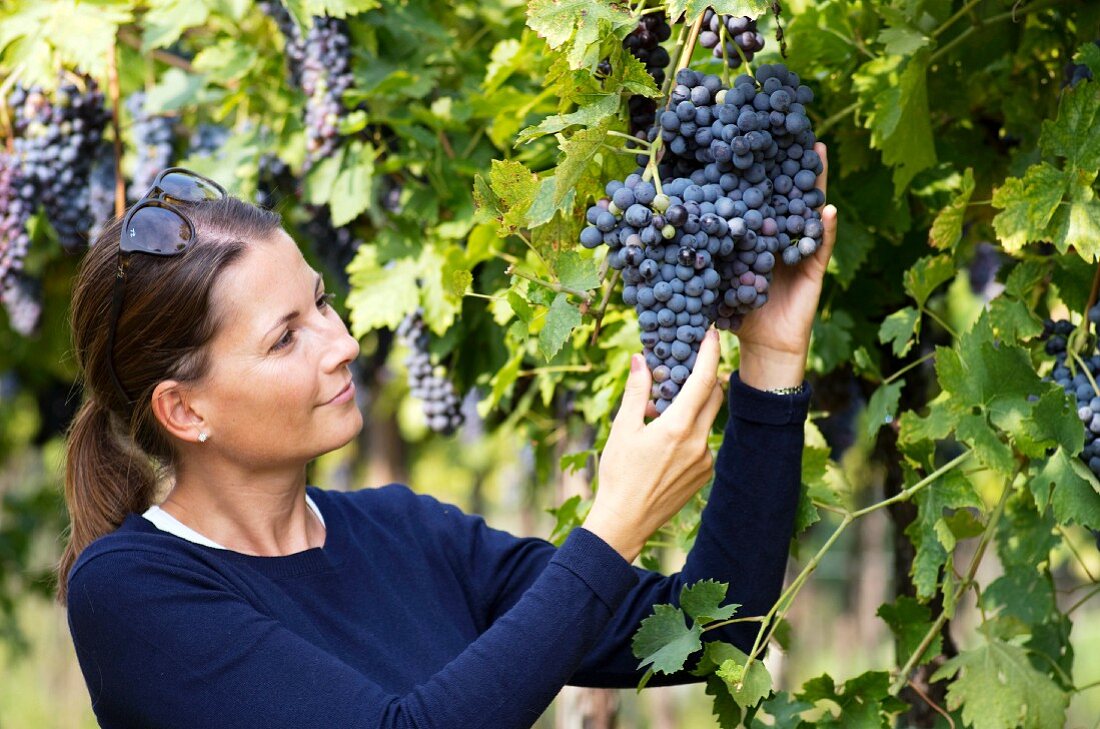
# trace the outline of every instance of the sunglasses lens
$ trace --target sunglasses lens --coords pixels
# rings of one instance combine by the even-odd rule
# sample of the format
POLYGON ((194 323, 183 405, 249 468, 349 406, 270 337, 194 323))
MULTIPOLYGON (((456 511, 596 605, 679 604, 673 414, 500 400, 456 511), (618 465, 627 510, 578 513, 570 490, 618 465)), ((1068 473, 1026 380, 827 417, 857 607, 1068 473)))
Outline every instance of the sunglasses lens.
POLYGON ((208 181, 194 175, 182 172, 171 172, 160 179, 159 185, 165 197, 182 202, 199 202, 209 200, 215 200, 223 197, 224 193, 208 181))
POLYGON ((151 205, 138 208, 130 217, 128 223, 122 233, 121 250, 126 253, 139 252, 168 256, 177 254, 186 248, 192 237, 192 228, 179 214, 170 209, 151 205))

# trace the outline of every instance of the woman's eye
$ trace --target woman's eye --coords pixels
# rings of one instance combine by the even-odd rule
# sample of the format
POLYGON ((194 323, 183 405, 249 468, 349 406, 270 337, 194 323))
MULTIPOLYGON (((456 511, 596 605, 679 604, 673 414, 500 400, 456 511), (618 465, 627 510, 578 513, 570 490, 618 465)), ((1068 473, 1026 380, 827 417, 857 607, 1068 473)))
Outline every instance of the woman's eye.
MULTIPOLYGON (((295 330, 289 329, 284 335, 276 344, 272 346, 272 351, 278 351, 289 345, 293 340, 295 330)), ((323 311, 331 306, 332 302, 335 298, 335 293, 327 293, 320 296, 316 303, 318 309, 323 311)))
POLYGON ((276 344, 272 346, 272 351, 277 351, 282 349, 286 346, 290 344, 293 339, 294 330, 288 330, 280 340, 276 344))

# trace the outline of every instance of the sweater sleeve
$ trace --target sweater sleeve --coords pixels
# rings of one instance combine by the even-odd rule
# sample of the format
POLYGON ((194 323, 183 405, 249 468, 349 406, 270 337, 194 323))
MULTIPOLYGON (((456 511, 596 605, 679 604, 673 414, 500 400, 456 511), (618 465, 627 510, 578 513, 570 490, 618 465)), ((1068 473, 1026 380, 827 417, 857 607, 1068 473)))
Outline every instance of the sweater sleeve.
MULTIPOLYGON (((569 682, 573 685, 626 688, 635 686, 642 675, 630 644, 637 628, 657 604, 678 604, 681 588, 707 578, 728 583, 727 602, 739 603, 738 616, 765 615, 781 594, 801 484, 801 460, 810 388, 797 395, 778 395, 761 391, 744 384, 736 371, 730 378, 729 415, 723 441, 716 458, 713 483, 695 542, 681 572, 669 576, 633 567, 639 579, 569 682)), ((489 620, 509 610, 553 553, 552 546, 541 540, 505 539, 500 532, 481 527, 477 546, 482 553, 472 564, 479 568, 480 579, 473 578, 485 595, 492 595, 489 620)), ((737 623, 707 633, 704 638, 728 641, 749 652, 759 624, 737 623)), ((666 685, 699 681, 685 670, 677 675, 655 675, 648 685, 666 685)))
POLYGON ((79 566, 70 579, 68 617, 75 648, 100 724, 107 729, 192 727, 312 727, 450 729, 464 728, 527 729, 540 716, 595 643, 637 579, 631 567, 605 543, 586 530, 577 530, 554 556, 513 607, 437 673, 405 695, 391 695, 340 660, 270 617, 216 571, 132 549, 99 554, 79 566))

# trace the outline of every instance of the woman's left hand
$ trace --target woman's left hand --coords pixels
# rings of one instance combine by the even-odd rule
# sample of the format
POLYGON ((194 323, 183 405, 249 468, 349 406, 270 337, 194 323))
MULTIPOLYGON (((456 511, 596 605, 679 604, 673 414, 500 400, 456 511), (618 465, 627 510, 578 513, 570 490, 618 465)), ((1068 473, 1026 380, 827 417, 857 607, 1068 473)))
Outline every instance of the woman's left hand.
MULTIPOLYGON (((739 328, 734 332, 739 339, 741 359, 740 377, 747 384, 761 390, 796 386, 802 383, 812 326, 820 295, 824 276, 836 238, 837 211, 834 205, 826 205, 820 210, 824 231, 822 246, 813 255, 794 266, 788 266, 777 260, 765 305, 745 316, 739 328)), ((815 186, 825 192, 827 185, 828 160, 826 146, 818 141, 814 148, 823 162, 823 168, 815 186)))

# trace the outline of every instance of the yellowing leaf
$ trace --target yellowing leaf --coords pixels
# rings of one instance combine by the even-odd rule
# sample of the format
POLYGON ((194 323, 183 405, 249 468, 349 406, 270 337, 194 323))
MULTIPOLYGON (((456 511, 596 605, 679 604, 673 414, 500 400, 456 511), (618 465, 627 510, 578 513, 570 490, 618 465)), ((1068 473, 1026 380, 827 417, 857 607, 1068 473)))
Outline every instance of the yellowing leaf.
POLYGON ((545 38, 552 49, 567 48, 567 57, 571 68, 577 69, 593 65, 597 61, 602 32, 614 32, 633 25, 634 21, 627 5, 606 0, 530 0, 527 10, 527 25, 541 37, 545 38))

